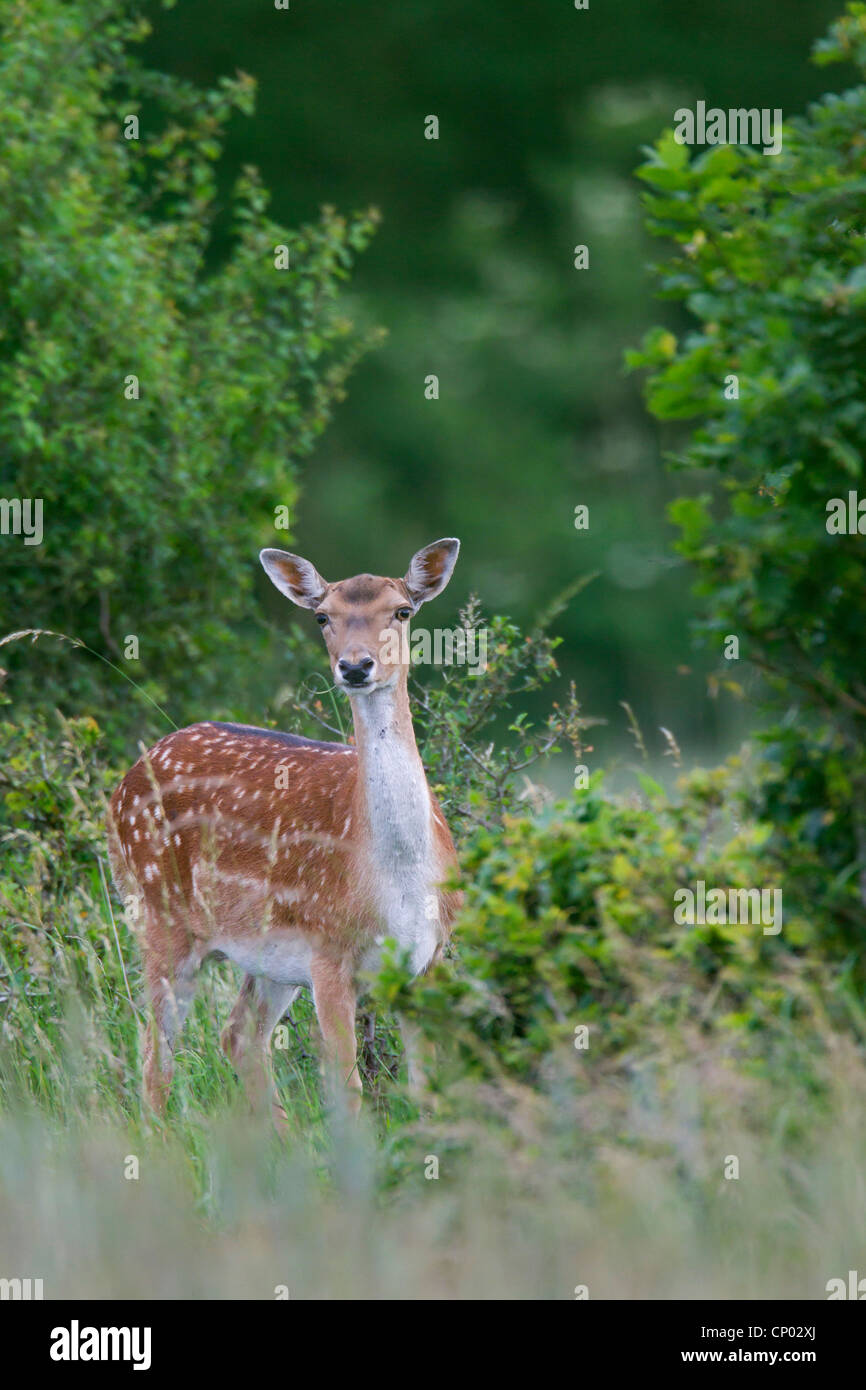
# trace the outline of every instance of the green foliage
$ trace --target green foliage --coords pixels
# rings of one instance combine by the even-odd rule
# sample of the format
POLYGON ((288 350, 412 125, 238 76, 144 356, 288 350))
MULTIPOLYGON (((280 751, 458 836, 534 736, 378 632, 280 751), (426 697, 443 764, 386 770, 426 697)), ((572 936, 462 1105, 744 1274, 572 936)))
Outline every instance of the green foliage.
MULTIPOLYGON (((682 338, 655 328, 628 361, 649 368, 648 406, 661 420, 699 418, 699 426, 673 460, 675 466, 715 470, 716 492, 679 499, 669 510, 681 533, 677 549, 695 567, 704 616, 698 628, 706 645, 720 654, 725 634, 739 635, 741 657, 758 668, 781 723, 769 736, 767 781, 758 790, 758 808, 776 827, 768 851, 800 906, 831 915, 853 948, 866 897, 866 685, 862 649, 866 620, 865 517, 859 535, 828 532, 828 503, 853 491, 866 499, 866 236, 862 223, 866 85, 830 95, 784 125, 784 148, 777 157, 723 145, 692 157, 667 132, 650 152, 638 174, 651 189, 645 200, 650 231, 675 242, 678 253, 655 272, 661 295, 683 303, 698 324, 682 338), (738 377, 739 398, 726 399, 726 378, 738 377)), ((822 62, 849 57, 866 69, 863 5, 852 5, 817 51, 822 62)))
MULTIPOLYGON (((117 779, 100 757, 101 734, 95 720, 88 716, 70 720, 0 721, 0 980, 4 1079, 47 1104, 56 1104, 65 1091, 60 1043, 63 1033, 62 1011, 70 1002, 87 1017, 99 1016, 90 1036, 102 1039, 91 1060, 96 1091, 112 1110, 132 1098, 117 1094, 118 1057, 126 1054, 125 1033, 132 1047, 125 1062, 136 1064, 135 1014, 127 997, 120 939, 112 940, 110 918, 98 909, 106 897, 99 864, 105 841, 104 808, 117 779)), ((122 917, 120 923, 133 983, 137 984, 137 966, 122 917)))
POLYGON ((554 653, 561 639, 548 636, 545 619, 526 635, 508 618, 495 614, 487 624, 474 595, 459 616, 459 627, 486 636, 486 657, 482 665, 441 666, 437 679, 414 679, 412 684, 419 748, 431 783, 442 802, 446 817, 458 827, 476 822, 501 826, 502 816, 519 808, 522 799, 544 800, 544 789, 531 783, 525 771, 569 744, 577 751, 583 729, 591 722, 581 718, 573 689, 565 710, 556 701, 544 723, 537 728, 526 711, 526 693, 538 691, 559 673, 554 653))
MULTIPOLYGON (((346 220, 327 207, 318 222, 292 232, 267 216, 267 196, 254 169, 246 169, 231 192, 232 247, 218 271, 205 267, 214 221, 220 209, 215 172, 232 112, 251 113, 255 84, 242 74, 207 91, 144 70, 130 49, 148 33, 131 6, 105 0, 32 0, 3 6, 0 66, 0 385, 0 494, 43 499, 44 544, 25 550, 20 539, 3 537, 0 555, 5 627, 56 628, 123 663, 127 634, 138 636, 141 657, 128 665, 158 701, 170 693, 179 716, 224 692, 224 669, 234 666, 236 695, 259 675, 268 644, 248 616, 256 548, 274 540, 275 507, 293 508, 297 493, 295 463, 309 453, 341 395, 346 374, 367 345, 338 311, 338 290, 374 227, 371 215, 346 220), (290 269, 275 269, 276 247, 288 247, 290 269), (130 115, 140 120, 140 139, 124 138, 130 115), (130 399, 129 377, 138 377, 140 397, 130 399)), ((129 693, 91 663, 41 651, 14 680, 15 690, 49 701, 97 687, 113 703, 129 693)))
MULTIPOLYGON (((679 801, 672 803, 648 781, 646 798, 616 803, 603 794, 600 774, 590 788, 538 817, 506 816, 502 832, 479 829, 463 851, 466 901, 454 943, 454 959, 410 987, 398 959, 391 959, 377 986, 384 1001, 413 1013, 448 1052, 452 1074, 515 1080, 544 1087, 574 1070, 576 1026, 590 1026, 589 1065, 630 1066, 662 1045, 674 1054, 692 1036, 723 1038, 740 1060, 763 1068, 794 1017, 808 1018, 814 1007, 805 983, 817 960, 834 958, 819 921, 786 910, 783 936, 764 933, 760 924, 676 925, 675 893, 698 882, 735 889, 768 883, 765 850, 768 827, 741 821, 737 795, 745 773, 738 759, 729 765, 713 772, 696 771, 681 780, 679 801)), ((842 1017, 847 1009, 842 988, 836 1007, 842 1017)))

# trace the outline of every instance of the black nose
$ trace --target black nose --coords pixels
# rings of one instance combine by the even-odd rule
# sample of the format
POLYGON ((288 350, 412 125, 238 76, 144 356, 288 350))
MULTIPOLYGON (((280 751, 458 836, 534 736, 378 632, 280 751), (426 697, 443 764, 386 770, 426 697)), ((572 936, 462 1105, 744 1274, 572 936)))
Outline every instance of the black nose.
POLYGON ((365 658, 357 663, 351 663, 341 659, 338 663, 339 671, 346 685, 358 687, 366 684, 368 676, 375 664, 373 659, 365 658))

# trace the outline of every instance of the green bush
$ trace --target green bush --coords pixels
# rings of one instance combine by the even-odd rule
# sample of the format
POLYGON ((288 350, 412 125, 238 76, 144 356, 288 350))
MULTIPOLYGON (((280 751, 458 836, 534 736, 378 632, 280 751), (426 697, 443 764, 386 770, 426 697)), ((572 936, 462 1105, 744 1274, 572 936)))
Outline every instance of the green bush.
MULTIPOLYGON (((697 323, 681 340, 665 328, 654 329, 628 362, 652 369, 646 392, 651 411, 662 420, 700 419, 701 424, 672 459, 674 467, 715 470, 716 491, 681 497, 670 509, 679 530, 678 550, 693 564, 703 602, 702 640, 720 654, 727 634, 739 636, 739 657, 759 670, 776 724, 766 737, 767 774, 756 790, 755 810, 774 827, 766 850, 798 908, 823 921, 833 938, 858 951, 866 894, 866 670, 861 653, 866 620, 866 504, 857 535, 828 532, 828 503, 853 491, 866 502, 866 236, 862 222, 866 84, 827 95, 804 115, 785 121, 783 151, 774 158, 746 148, 719 145, 693 157, 667 131, 638 172, 651 191, 645 196, 649 230, 676 243, 676 256, 655 271, 661 295, 682 303, 697 323)), ((854 3, 817 49, 818 62, 850 60, 866 71, 866 6, 854 3)))
MULTIPOLYGON (((14 535, 0 539, 1 629, 41 627, 65 632, 129 669, 161 703, 168 691, 180 720, 225 697, 225 667, 235 670, 235 699, 261 688, 263 662, 277 668, 264 627, 249 614, 256 549, 287 534, 274 529, 278 505, 292 509, 297 493, 295 466, 323 430, 353 362, 368 344, 339 312, 338 291, 374 226, 370 214, 347 220, 326 207, 319 222, 292 232, 267 217, 267 197, 253 169, 246 170, 231 194, 233 238, 227 259, 215 269, 205 263, 219 209, 215 171, 231 115, 251 112, 255 84, 242 74, 207 92, 142 69, 130 48, 148 33, 134 6, 112 0, 31 0, 4 5, 0 34, 0 399, 0 496, 43 500, 44 542, 27 547, 14 535), (275 269, 276 247, 288 247, 289 269, 275 269), (128 659, 127 636, 139 638, 139 659, 128 659), (140 138, 124 138, 132 115, 140 121, 140 138)), ((24 665, 17 650, 9 654, 15 694, 74 712, 72 691, 105 707, 126 701, 126 687, 80 653, 75 661, 46 645, 24 665)))
POLYGON ((463 850, 466 904, 457 926, 452 959, 410 986, 399 959, 391 959, 376 985, 383 1004, 413 1013, 445 1050, 445 1073, 546 1087, 575 1071, 575 1028, 589 1026, 589 1066, 624 1067, 661 1049, 673 1062, 695 1035, 721 1040, 735 1062, 769 1074, 774 1049, 793 1036, 810 1037, 817 1012, 832 1011, 840 1027, 850 1026, 850 1008, 837 958, 834 965, 820 918, 785 909, 782 933, 764 933, 761 924, 678 925, 674 914, 677 890, 697 885, 738 889, 771 884, 766 860, 767 826, 742 819, 740 803, 747 772, 738 758, 724 768, 684 776, 674 803, 648 778, 643 778, 643 797, 613 800, 604 794, 600 774, 587 789, 540 815, 506 816, 502 831, 477 830, 463 850))

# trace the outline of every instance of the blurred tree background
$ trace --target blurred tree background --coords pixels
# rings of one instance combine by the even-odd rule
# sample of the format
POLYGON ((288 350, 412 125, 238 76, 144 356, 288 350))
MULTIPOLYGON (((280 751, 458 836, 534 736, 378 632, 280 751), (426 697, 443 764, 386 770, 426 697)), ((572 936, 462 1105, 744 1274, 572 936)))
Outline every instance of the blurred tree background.
MULTIPOLYGON (((576 575, 600 573, 557 621, 560 666, 577 684, 586 710, 610 720, 594 741, 607 762, 628 735, 618 701, 628 700, 657 752, 659 724, 671 727, 690 756, 713 758, 734 744, 743 712, 733 699, 709 699, 705 675, 713 663, 692 651, 690 575, 672 550, 666 503, 700 479, 666 477, 660 459, 681 431, 649 420, 637 380, 623 372, 622 355, 661 314, 646 267, 655 251, 644 230, 634 169, 640 153, 681 105, 781 107, 787 116, 821 94, 824 75, 809 62, 810 47, 840 8, 833 0, 803 6, 698 0, 620 0, 578 12, 568 0, 529 7, 514 0, 406 0, 405 4, 294 0, 288 12, 258 0, 184 0, 168 13, 153 4, 154 34, 144 49, 150 65, 205 85, 240 68, 259 83, 255 116, 232 118, 221 172, 226 206, 211 250, 215 261, 226 253, 230 181, 247 162, 260 167, 276 218, 293 226, 332 202, 345 214, 373 203, 382 213, 382 226, 352 275, 352 316, 388 329, 386 346, 365 358, 303 477, 293 530, 297 546, 330 578, 367 568, 399 574, 413 548, 440 534, 459 534, 464 542, 454 598, 475 588, 484 604, 526 622, 576 575), (574 506, 590 505, 590 531, 574 530, 574 506), (573 247, 590 246, 590 269, 574 270, 573 247), (439 376, 440 399, 425 400, 425 376, 439 376), (439 117, 439 140, 424 139, 425 116, 439 117)), ((686 316, 674 307, 668 320, 676 328, 686 316)))

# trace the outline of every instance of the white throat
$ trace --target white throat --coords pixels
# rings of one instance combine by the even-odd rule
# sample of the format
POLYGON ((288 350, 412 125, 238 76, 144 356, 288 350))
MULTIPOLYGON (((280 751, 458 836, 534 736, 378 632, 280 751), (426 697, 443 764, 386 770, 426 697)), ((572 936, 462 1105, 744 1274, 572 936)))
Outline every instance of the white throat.
POLYGON ((354 718, 359 725, 360 771, 375 856, 383 866, 391 869, 418 868, 429 864, 432 850, 432 816, 429 790, 410 724, 401 723, 397 688, 391 686, 356 695, 352 699, 354 718))

